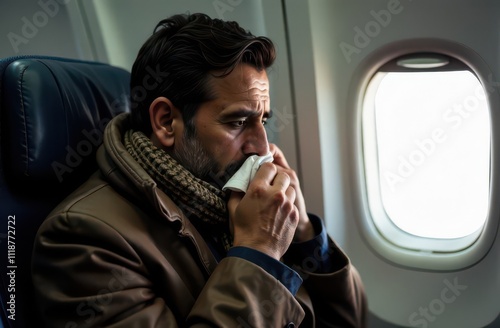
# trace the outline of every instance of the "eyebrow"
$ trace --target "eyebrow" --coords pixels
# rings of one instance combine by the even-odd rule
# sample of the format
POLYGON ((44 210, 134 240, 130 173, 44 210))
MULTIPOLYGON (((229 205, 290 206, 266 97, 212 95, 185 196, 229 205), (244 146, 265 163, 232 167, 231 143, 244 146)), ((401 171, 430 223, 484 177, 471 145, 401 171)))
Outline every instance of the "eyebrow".
MULTIPOLYGON (((260 115, 261 113, 260 111, 250 110, 251 109, 239 108, 241 109, 224 114, 221 115, 220 119, 225 120, 229 120, 238 118, 249 117, 255 117, 260 115)), ((273 114, 272 110, 268 110, 270 111, 263 113, 263 117, 267 119, 272 118, 273 114)))

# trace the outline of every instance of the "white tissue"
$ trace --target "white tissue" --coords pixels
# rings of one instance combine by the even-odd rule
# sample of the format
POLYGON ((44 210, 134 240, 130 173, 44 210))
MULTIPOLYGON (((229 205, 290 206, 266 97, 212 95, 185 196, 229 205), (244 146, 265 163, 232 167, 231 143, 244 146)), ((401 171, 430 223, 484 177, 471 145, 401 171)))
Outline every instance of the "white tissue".
POLYGON ((247 158, 241 167, 227 182, 222 189, 225 190, 229 189, 234 191, 245 192, 247 191, 249 183, 253 178, 257 171, 260 166, 264 163, 273 161, 273 157, 271 153, 267 153, 269 154, 263 156, 253 155, 247 158))

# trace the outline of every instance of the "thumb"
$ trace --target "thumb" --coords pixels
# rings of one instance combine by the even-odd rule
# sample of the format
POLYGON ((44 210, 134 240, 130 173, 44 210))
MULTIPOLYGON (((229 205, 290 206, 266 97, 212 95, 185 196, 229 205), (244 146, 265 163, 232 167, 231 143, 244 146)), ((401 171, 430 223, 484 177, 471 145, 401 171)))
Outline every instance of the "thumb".
POLYGON ((230 232, 232 236, 234 233, 234 224, 232 219, 235 215, 235 211, 241 200, 245 194, 244 192, 231 191, 231 193, 228 201, 227 206, 229 217, 229 222, 230 232))
POLYGON ((233 216, 236 209, 242 198, 244 197, 245 193, 236 191, 231 191, 231 193, 227 204, 228 212, 231 218, 233 216))

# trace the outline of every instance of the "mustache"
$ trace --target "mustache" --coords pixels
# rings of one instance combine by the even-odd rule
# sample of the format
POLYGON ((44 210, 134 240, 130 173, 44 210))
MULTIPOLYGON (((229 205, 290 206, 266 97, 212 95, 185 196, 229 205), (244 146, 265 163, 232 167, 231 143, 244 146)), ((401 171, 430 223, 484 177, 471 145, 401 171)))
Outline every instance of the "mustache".
POLYGON ((224 170, 230 177, 234 175, 242 166, 244 163, 248 158, 248 156, 238 161, 233 162, 227 166, 225 170, 224 170))
POLYGON ((226 184, 226 183, 243 165, 247 159, 249 157, 246 157, 242 159, 237 161, 232 162, 228 165, 221 171, 219 176, 218 179, 220 182, 220 187, 221 187, 226 184))
POLYGON ((222 188, 227 182, 241 167, 248 157, 248 156, 240 160, 234 161, 229 164, 224 168, 217 173, 219 174, 214 174, 214 171, 212 171, 202 177, 202 179, 206 181, 210 181, 218 187, 222 188))

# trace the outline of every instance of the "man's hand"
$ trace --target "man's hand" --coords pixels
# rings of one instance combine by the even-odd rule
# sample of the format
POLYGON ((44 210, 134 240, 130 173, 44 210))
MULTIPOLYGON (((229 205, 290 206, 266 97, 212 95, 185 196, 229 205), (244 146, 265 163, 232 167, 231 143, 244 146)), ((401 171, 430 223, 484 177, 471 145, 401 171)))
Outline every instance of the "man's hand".
POLYGON ((283 256, 293 239, 299 220, 299 211, 294 204, 296 200, 296 191, 292 185, 290 176, 277 165, 270 163, 264 163, 257 172, 246 193, 232 192, 228 205, 234 246, 244 246, 258 250, 278 260, 283 256))
POLYGON ((274 144, 269 144, 271 153, 272 153, 274 158, 273 162, 278 168, 278 172, 284 172, 291 178, 291 186, 295 189, 296 197, 295 204, 299 212, 300 219, 295 233, 294 240, 296 243, 313 239, 315 235, 313 227, 308 217, 305 202, 297 175, 295 171, 291 169, 282 151, 274 144))

